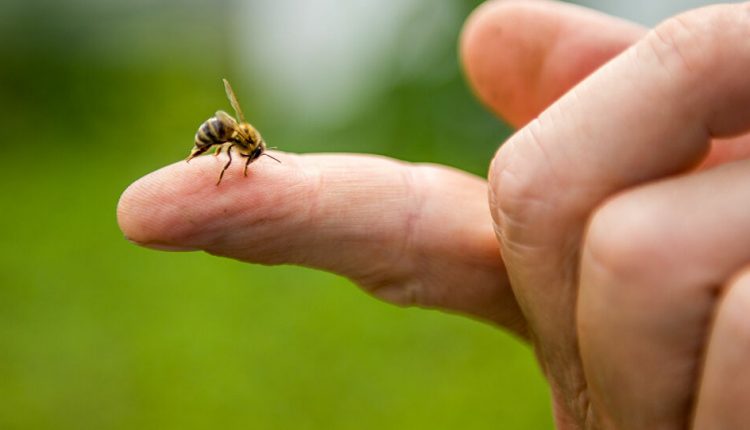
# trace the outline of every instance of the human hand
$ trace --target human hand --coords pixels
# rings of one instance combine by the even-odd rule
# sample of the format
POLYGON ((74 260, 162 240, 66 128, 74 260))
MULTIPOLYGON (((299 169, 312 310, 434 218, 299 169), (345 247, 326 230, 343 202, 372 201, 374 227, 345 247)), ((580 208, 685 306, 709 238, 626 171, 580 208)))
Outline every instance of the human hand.
MULTIPOLYGON (((750 4, 714 6, 677 16, 647 33, 609 18, 549 2, 490 3, 471 20, 464 38, 464 51, 470 78, 485 102, 518 124, 532 121, 501 147, 490 171, 491 205, 504 261, 538 355, 552 388, 560 428, 675 429, 738 429, 750 426, 750 383, 746 360, 750 355, 750 283, 748 238, 750 234, 750 164, 746 161, 726 162, 748 158, 750 137, 741 135, 750 129, 750 4), (589 43, 635 44, 535 118, 535 98, 513 88, 491 92, 495 77, 520 66, 487 55, 494 45, 535 53, 526 37, 516 40, 514 21, 559 35, 546 40, 555 47, 540 58, 542 72, 561 66, 554 56, 581 56, 565 31, 576 32, 589 43), (544 26, 541 17, 558 14, 558 25, 544 26), (529 106, 528 110, 513 109, 513 103, 529 106)), ((538 73, 527 73, 527 79, 542 81, 538 73)))
MULTIPOLYGON (((580 86, 599 90, 576 90, 540 118, 553 118, 533 124, 515 136, 500 153, 493 169, 493 205, 507 269, 501 260, 486 203, 486 183, 467 174, 439 166, 410 164, 369 156, 276 154, 283 162, 282 166, 258 161, 246 180, 232 168, 218 193, 213 184, 222 161, 207 157, 169 166, 136 182, 123 195, 118 210, 120 225, 130 240, 152 247, 206 250, 210 253, 265 264, 296 263, 344 274, 374 294, 390 302, 439 308, 492 321, 534 341, 554 391, 559 427, 576 429, 594 421, 587 413, 589 392, 593 393, 595 416, 626 428, 633 416, 643 422, 680 426, 688 416, 701 348, 676 349, 681 355, 658 354, 664 362, 642 360, 634 370, 631 353, 660 339, 658 330, 645 330, 639 337, 627 330, 626 322, 640 322, 645 314, 625 315, 611 328, 594 306, 580 306, 582 327, 597 326, 583 337, 583 366, 579 358, 575 310, 578 249, 593 238, 608 239, 606 234, 582 236, 587 218, 600 208, 606 197, 632 185, 681 170, 679 154, 656 154, 655 140, 686 124, 660 124, 664 116, 648 116, 634 128, 631 120, 640 110, 673 108, 670 101, 636 92, 618 97, 608 94, 610 85, 621 94, 623 68, 642 65, 644 85, 665 85, 643 60, 627 54, 580 86), (543 147, 558 158, 546 160, 533 153, 535 146, 518 143, 538 132, 550 141, 543 147), (679 366, 691 368, 669 379, 671 390, 642 386, 679 366), (597 338, 612 334, 632 336, 615 349, 597 350, 597 338), (624 130, 631 135, 615 135, 597 148, 587 130, 624 130), (604 359, 617 364, 617 378, 598 378, 604 359), (631 174, 633 181, 607 187, 609 175, 631 174), (642 393, 643 397, 610 400, 603 395, 642 393), (533 208, 546 207, 553 197, 557 207, 547 213, 533 208), (658 171, 659 163, 675 163, 671 171, 658 171), (608 99, 616 102, 606 110, 597 106, 608 99), (566 168, 565 161, 580 160, 574 169, 566 168), (639 147, 638 154, 616 152, 639 147), (512 155, 514 171, 504 168, 512 155), (517 187, 509 186, 508 178, 518 178, 517 187), (551 143, 565 135, 565 145, 551 143), (631 378, 645 382, 634 387, 631 378), (565 123, 554 119, 565 114, 565 123)), ((524 125, 584 76, 643 36, 640 28, 573 7, 541 2, 506 3, 483 6, 468 26, 463 46, 466 67, 480 97, 515 125, 524 125)), ((680 327, 679 333, 669 333, 670 348, 687 339, 705 341, 708 301, 694 293, 679 307, 664 309, 664 320, 680 327), (698 303, 705 319, 692 325, 698 303)), ((624 244, 613 239, 601 246, 634 265, 634 273, 647 273, 651 257, 669 252, 664 233, 653 227, 634 237, 636 245, 625 249, 634 253, 616 254, 624 244)), ((583 270, 581 299, 620 288, 591 279, 583 270)), ((671 296, 687 288, 677 281, 659 286, 671 296)), ((675 214, 664 212, 650 220, 672 227, 675 214)), ((612 224, 619 220, 619 211, 609 209, 612 224)), ((711 405, 710 396, 702 393, 700 405, 711 405)), ((617 311, 637 308, 617 302, 617 311)), ((721 359, 723 348, 713 346, 711 350, 721 359)), ((679 239, 717 240, 702 236, 679 239)))

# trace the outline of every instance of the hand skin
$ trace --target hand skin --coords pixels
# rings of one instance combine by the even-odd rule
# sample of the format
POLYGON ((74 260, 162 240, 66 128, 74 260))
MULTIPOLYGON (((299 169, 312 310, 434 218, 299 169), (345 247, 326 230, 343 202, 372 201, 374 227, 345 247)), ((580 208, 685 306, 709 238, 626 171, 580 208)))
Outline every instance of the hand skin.
POLYGON ((480 100, 520 130, 499 149, 490 169, 489 182, 447 167, 406 163, 368 155, 299 155, 275 153, 282 165, 261 158, 244 179, 240 169, 229 170, 218 194, 213 183, 224 160, 208 156, 171 165, 138 180, 125 191, 118 206, 119 224, 128 239, 156 249, 200 250, 249 262, 268 264, 295 263, 343 274, 376 296, 393 303, 437 308, 482 319, 507 329, 532 342, 551 386, 556 420, 559 429, 738 429, 750 423, 750 373, 746 371, 750 350, 750 247, 750 186, 750 138, 742 136, 750 127, 750 4, 713 6, 671 18, 652 31, 571 5, 542 0, 486 2, 468 20, 461 42, 462 59, 470 82, 480 100))

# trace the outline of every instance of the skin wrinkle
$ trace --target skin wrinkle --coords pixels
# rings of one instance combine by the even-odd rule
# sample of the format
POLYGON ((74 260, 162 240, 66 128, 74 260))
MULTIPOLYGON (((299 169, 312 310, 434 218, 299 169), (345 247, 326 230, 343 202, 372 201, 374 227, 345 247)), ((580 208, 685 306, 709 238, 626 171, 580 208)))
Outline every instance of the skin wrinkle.
MULTIPOLYGON (((527 185, 522 185, 519 190, 508 192, 506 191, 504 197, 506 203, 508 199, 516 197, 523 196, 523 203, 517 203, 511 211, 502 207, 503 202, 501 200, 497 216, 499 226, 498 235, 506 250, 513 249, 513 241, 508 240, 509 221, 513 222, 516 216, 524 221, 519 221, 521 226, 529 224, 529 218, 526 213, 528 208, 528 190, 533 190, 535 187, 534 183, 527 185)), ((549 374, 553 381, 557 379, 558 383, 563 384, 562 389, 563 393, 571 393, 582 388, 573 388, 577 385, 586 385, 582 377, 583 371, 579 366, 573 369, 564 367, 563 369, 555 369, 554 374, 549 374), (574 371, 581 374, 579 377, 573 377, 571 381, 566 382, 564 378, 559 378, 560 372, 567 372, 574 371), (553 376, 558 374, 558 378, 553 376)), ((576 421, 586 423, 589 419, 589 415, 588 411, 590 406, 587 400, 584 402, 573 400, 566 396, 562 396, 566 401, 567 407, 566 409, 575 415, 576 421)), ((554 362, 554 360, 549 360, 550 354, 554 354, 554 350, 550 350, 549 347, 538 343, 537 346, 543 362, 554 362)), ((516 167, 517 163, 513 160, 507 159, 503 162, 508 166, 512 165, 516 167)), ((509 174, 510 168, 504 168, 499 176, 502 177, 509 174)), ((501 179, 493 182, 497 188, 504 188, 500 184, 505 182, 501 179)), ((574 285, 574 281, 568 278, 567 285, 574 285)), ((581 393, 574 395, 572 399, 580 399, 581 393)), ((549 204, 546 199, 541 200, 544 206, 549 204)), ((521 305, 522 309, 530 309, 531 307, 521 305)), ((546 211, 534 211, 534 213, 539 213, 544 214, 546 211)), ((552 211, 547 215, 541 217, 550 216, 555 213, 552 211)), ((542 151, 543 157, 547 155, 545 151, 542 151)), ((534 133, 526 132, 530 134, 535 138, 534 133)), ((526 254, 522 253, 518 255, 521 257, 526 254)), ((517 285, 512 280, 511 285, 517 285)), ((523 240, 518 243, 523 245, 523 240)), ((588 399, 587 393, 584 399, 588 399)), ((531 318, 532 322, 536 318, 531 318)), ((547 160, 547 164, 551 163, 547 160)), ((495 193, 499 193, 496 189, 495 193)), ((528 182, 528 179, 523 180, 528 182)), ((574 303, 574 296, 572 299, 574 303)), ((576 354, 578 354, 576 347, 576 354)), ((524 247, 528 248, 528 245, 524 247)))
MULTIPOLYGON (((406 214, 403 221, 403 233, 400 240, 400 257, 408 257, 409 262, 407 272, 416 273, 422 272, 419 267, 425 264, 420 264, 424 258, 422 250, 414 248, 414 244, 419 242, 416 237, 417 231, 417 227, 422 217, 422 212, 425 207, 426 197, 422 189, 417 189, 415 185, 417 182, 414 176, 418 171, 421 175, 421 179, 425 179, 423 172, 424 167, 418 166, 414 168, 402 168, 400 173, 406 195, 405 197, 407 204, 406 214)), ((429 299, 424 293, 424 288, 420 285, 413 282, 407 282, 407 290, 409 293, 409 302, 413 305, 429 305, 429 299)))
MULTIPOLYGON (((526 171, 526 176, 534 176, 538 182, 528 186, 528 188, 544 189, 532 194, 545 197, 538 197, 537 201, 542 206, 546 206, 548 210, 538 209, 533 212, 542 218, 549 218, 556 212, 556 208, 566 201, 576 201, 575 196, 582 190, 575 181, 570 179, 571 174, 558 172, 555 167, 559 165, 575 166, 580 156, 561 149, 556 148, 557 162, 552 159, 549 148, 544 144, 541 130, 545 128, 554 128, 554 124, 566 123, 565 113, 559 104, 555 104, 542 115, 530 122, 524 129, 525 133, 521 133, 519 137, 525 146, 532 146, 542 157, 528 157, 527 159, 537 160, 533 167, 529 167, 530 163, 521 161, 512 164, 521 164, 520 171, 526 171), (554 188, 556 192, 551 192, 548 188, 554 188), (545 183, 549 187, 544 187, 545 183)), ((579 91, 577 87, 567 93, 570 104, 574 105, 579 98, 579 91)), ((528 223, 537 226, 543 223, 534 218, 528 223)), ((582 127, 577 127, 577 131, 581 131, 582 127)), ((534 190, 526 190, 527 194, 534 190)), ((586 182, 585 187, 591 187, 586 182)))
POLYGON ((423 190, 416 187, 417 180, 415 176, 418 171, 421 179, 418 183, 423 183, 426 177, 424 173, 427 166, 418 164, 409 166, 405 164, 400 167, 399 175, 405 192, 403 201, 406 205, 406 212, 402 219, 400 233, 393 238, 400 244, 392 248, 398 251, 392 254, 396 265, 405 267, 406 276, 374 283, 368 289, 372 295, 391 300, 404 307, 415 306, 431 308, 436 305, 425 293, 429 290, 423 283, 421 279, 407 274, 430 273, 429 265, 425 262, 424 251, 415 247, 414 243, 421 243, 416 239, 418 223, 422 218, 427 197, 423 190))
MULTIPOLYGON (((705 100, 706 96, 702 91, 706 80, 720 81, 726 78, 723 68, 717 72, 716 64, 735 60, 736 55, 729 60, 724 50, 710 49, 702 49, 703 45, 720 46, 733 43, 732 39, 738 39, 742 37, 729 37, 726 28, 744 28, 741 22, 737 23, 736 13, 729 16, 727 12, 715 7, 708 7, 703 10, 712 10, 707 19, 690 14, 684 14, 670 19, 661 26, 649 32, 646 39, 645 63, 648 64, 650 58, 656 58, 671 78, 685 81, 684 86, 694 88, 695 100, 685 100, 683 110, 685 117, 683 123, 687 125, 696 124, 704 128, 708 124, 706 136, 727 136, 727 130, 712 130, 713 125, 719 124, 720 113, 707 115, 699 108, 706 104, 717 104, 710 100, 705 100), (693 27, 693 25, 704 32, 698 33, 693 27)), ((668 102, 673 99, 674 94, 664 94, 661 101, 668 102)), ((686 94, 680 94, 681 98, 686 98, 686 94)))
MULTIPOLYGON (((413 212, 403 220, 406 227, 399 233, 395 232, 388 235, 382 245, 381 254, 393 256, 394 263, 393 267, 399 267, 398 272, 407 274, 410 270, 405 270, 399 266, 404 266, 403 258, 405 250, 411 247, 413 232, 411 231, 419 220, 416 216, 418 211, 411 209, 414 204, 415 198, 401 198, 395 196, 385 196, 386 200, 402 201, 408 203, 404 206, 413 212), (405 243, 395 248, 389 243, 393 241, 405 243), (394 254, 394 249, 398 250, 394 254)), ((364 271, 358 269, 349 275, 357 282, 363 285, 365 289, 376 294, 386 295, 378 290, 401 288, 405 291, 407 283, 407 279, 388 277, 384 279, 385 268, 374 268, 364 271)), ((405 173, 416 167, 412 165, 388 160, 389 164, 405 173)), ((413 178, 402 177, 402 183, 408 185, 403 189, 408 193, 414 193, 413 178)), ((358 233, 350 239, 357 241, 362 240, 372 246, 372 233, 366 233, 360 239, 358 233)), ((317 183, 330 184, 325 178, 326 174, 321 174, 321 180, 317 183)), ((330 217, 321 214, 319 209, 317 216, 327 219, 330 217)), ((424 197, 415 200, 423 201, 424 197)), ((358 228, 356 232, 362 232, 358 228)), ((318 203, 319 208, 323 207, 318 203)))
MULTIPOLYGON (((577 150, 565 151, 565 147, 562 147, 558 155, 565 160, 561 163, 568 166, 585 165, 601 162, 593 158, 591 153, 577 150)), ((556 174, 555 183, 568 195, 574 195, 580 189, 578 182, 580 178, 570 179, 572 178, 565 179, 565 175, 556 174)), ((570 106, 580 105, 585 97, 581 97, 581 88, 577 86, 568 91, 565 96, 569 99, 570 106)), ((592 132, 590 123, 576 123, 576 135, 588 139, 592 139, 592 132)), ((556 117, 554 121, 558 123, 566 123, 571 122, 572 118, 567 118, 565 110, 556 107, 551 109, 556 117)), ((595 184, 587 183, 585 185, 589 187, 595 184)))
MULTIPOLYGON (((527 220, 524 222, 518 221, 518 224, 535 224, 536 217, 529 214, 529 203, 537 202, 543 205, 549 205, 548 199, 543 198, 544 193, 540 192, 538 184, 546 181, 556 183, 557 179, 549 180, 545 177, 550 171, 537 164, 529 165, 528 158, 536 159, 520 152, 525 147, 530 147, 542 156, 545 165, 549 168, 553 165, 544 146, 539 140, 538 130, 541 126, 542 117, 534 120, 512 137, 504 144, 510 146, 510 150, 497 155, 496 159, 503 157, 502 161, 495 164, 496 168, 493 177, 493 185, 502 191, 496 192, 503 195, 495 209, 504 217, 520 220, 527 220), (537 174, 540 170, 544 172, 544 178, 537 174), (509 201, 514 205, 508 206, 509 201), (522 173, 515 173, 516 169, 522 173), (509 182, 509 178, 515 180, 509 182), (520 147, 522 141, 524 146, 520 147), (499 174, 496 169, 500 169, 499 174)), ((543 210, 538 213, 548 212, 543 210)))
MULTIPOLYGON (((707 75, 711 74, 711 66, 715 63, 733 61, 750 56, 750 48, 746 42, 750 36, 750 14, 746 13, 750 10, 750 4, 735 5, 745 13, 739 13, 725 14, 716 20, 722 21, 713 25, 729 29, 714 35, 714 37, 722 39, 714 45, 725 47, 715 54, 716 58, 710 57, 706 62, 707 75), (729 46, 732 51, 726 52, 729 46), (740 47, 744 49, 738 53, 740 47)), ((711 135, 719 135, 725 137, 735 136, 739 133, 745 134, 745 120, 750 114, 750 110, 746 106, 742 111, 745 115, 738 115, 734 120, 727 124, 722 121, 725 117, 719 112, 713 112, 708 115, 709 130, 711 135)), ((746 79, 746 71, 738 71, 742 76, 719 76, 734 81, 746 79)), ((735 97, 746 98, 747 96, 742 93, 729 95, 735 97)))
MULTIPOLYGON (((476 249, 468 254, 464 252, 455 254, 456 248, 445 243, 438 247, 423 249, 410 245, 417 243, 432 243, 419 238, 419 232, 407 226, 436 222, 423 219, 432 215, 425 206, 427 201, 438 201, 439 197, 433 194, 427 195, 425 189, 444 190, 440 183, 433 184, 431 179, 434 174, 439 173, 439 167, 429 164, 411 165, 415 170, 401 180, 405 184, 423 184, 419 188, 414 185, 409 185, 402 187, 407 191, 403 201, 408 204, 402 222, 404 227, 395 230, 402 232, 393 238, 405 244, 402 249, 411 249, 400 255, 394 254, 398 260, 403 260, 403 254, 415 263, 406 265, 412 269, 407 270, 408 277, 395 279, 391 278, 387 283, 378 282, 376 294, 397 300, 403 304, 432 308, 449 306, 453 302, 458 311, 464 314, 484 301, 488 304, 497 303, 495 297, 503 297, 493 292, 507 288, 501 281, 488 289, 482 288, 488 281, 490 275, 498 270, 499 254, 495 242, 486 249, 476 249), (444 272, 447 268, 443 262, 457 260, 462 267, 461 271, 474 269, 474 275, 468 284, 459 287, 452 271, 444 272), (457 288, 466 288, 464 295, 468 309, 457 303, 457 288), (472 285, 475 279, 481 285, 472 285), (421 277, 412 276, 421 273, 421 277)), ((487 308, 482 312, 483 318, 491 319, 495 323, 513 318, 506 315, 507 310, 487 308), (494 315, 504 316, 504 319, 493 318, 494 315)), ((484 236, 475 227, 464 231, 460 229, 455 233, 468 238, 475 235, 484 236)), ((463 198, 464 192, 454 196, 450 191, 444 198, 463 198)), ((492 231, 489 224, 487 230, 489 240, 492 231)), ((455 224, 451 220, 449 226, 455 224)))
MULTIPOLYGON (((462 265, 475 268, 479 272, 489 271, 496 272, 501 259, 491 226, 491 218, 486 206, 482 204, 474 206, 470 201, 462 201, 468 197, 465 193, 449 193, 444 197, 451 201, 451 205, 463 205, 472 213, 476 212, 485 221, 474 224, 461 224, 456 220, 449 220, 450 225, 454 225, 448 233, 449 239, 417 252, 417 256, 424 264, 437 265, 432 270, 437 272, 444 269, 439 261, 433 264, 428 258, 429 253, 434 253, 449 261, 456 261, 462 265), (459 237, 474 242, 475 246, 466 250, 458 249, 454 244, 459 237)), ((438 171, 431 165, 423 165, 417 174, 425 184, 435 184, 428 187, 434 190, 429 197, 429 201, 436 201, 440 198, 434 194, 445 188, 439 181, 438 171)), ((476 187, 476 191, 471 191, 470 195, 483 199, 486 194, 486 183, 482 182, 468 184, 469 187, 476 187)), ((420 205, 424 209, 419 209, 423 217, 434 216, 435 209, 431 206, 424 207, 428 196, 424 196, 420 205)), ((445 276, 453 275, 449 271, 445 276)), ((418 236, 415 241, 420 242, 418 236)), ((474 183, 474 178, 469 179, 474 183)), ((425 194, 423 189, 421 194, 425 194)))
POLYGON ((668 25, 660 26, 651 31, 646 40, 650 42, 648 45, 657 59, 665 70, 671 71, 674 77, 681 77, 685 76, 685 70, 689 74, 696 73, 696 68, 691 63, 680 45, 679 36, 676 32, 685 31, 687 28, 680 18, 676 17, 668 21, 668 25))
MULTIPOLYGON (((322 230, 313 225, 309 225, 311 220, 320 219, 319 212, 321 209, 321 203, 322 191, 325 186, 325 178, 320 166, 307 167, 302 165, 298 155, 294 155, 295 162, 297 170, 301 173, 301 180, 297 183, 305 189, 300 193, 302 197, 298 214, 306 214, 299 217, 296 230, 299 233, 295 236, 297 241, 305 237, 313 243, 317 243, 322 237, 322 230)), ((303 265, 312 264, 311 256, 306 252, 303 251, 294 253, 298 258, 290 258, 281 254, 279 263, 289 260, 288 262, 303 265)))
MULTIPOLYGON (((514 192, 502 192, 513 181, 517 182, 528 181, 526 175, 516 174, 514 170, 509 167, 496 175, 497 179, 492 189, 501 190, 494 193, 504 193, 503 198, 493 208, 493 219, 495 223, 497 236, 501 245, 508 250, 536 249, 544 246, 531 243, 525 238, 533 233, 533 227, 529 221, 533 213, 554 213, 554 206, 545 199, 532 195, 528 192, 518 192, 519 196, 514 192)), ((527 188, 527 185, 520 185, 517 187, 527 188)), ((511 188, 517 185, 510 185, 511 188)))
MULTIPOLYGON (((307 174, 307 181, 314 184, 314 185, 310 187, 307 197, 308 202, 307 207, 307 220, 313 220, 320 219, 319 214, 320 213, 321 199, 326 182, 325 176, 320 166, 316 166, 304 170, 307 174)), ((312 228, 308 230, 314 233, 314 242, 321 236, 318 228, 312 228)))

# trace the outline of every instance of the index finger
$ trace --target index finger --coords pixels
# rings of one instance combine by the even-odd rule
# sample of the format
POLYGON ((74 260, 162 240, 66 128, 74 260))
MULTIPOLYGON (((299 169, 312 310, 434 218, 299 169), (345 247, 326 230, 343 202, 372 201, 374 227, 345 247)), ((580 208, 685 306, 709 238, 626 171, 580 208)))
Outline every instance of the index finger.
POLYGON ((227 157, 199 156, 189 164, 181 162, 165 167, 138 180, 124 192, 118 205, 118 221, 123 232, 133 242, 156 249, 179 250, 204 250, 214 254, 250 262, 268 264, 297 264, 326 270, 346 276, 376 296, 397 304, 438 308, 461 313, 502 325, 523 335, 523 322, 509 287, 486 205, 486 181, 463 172, 442 166, 408 163, 373 155, 319 154, 298 155, 273 151, 283 164, 264 159, 257 161, 244 178, 241 167, 231 165, 219 187, 215 182, 227 157))

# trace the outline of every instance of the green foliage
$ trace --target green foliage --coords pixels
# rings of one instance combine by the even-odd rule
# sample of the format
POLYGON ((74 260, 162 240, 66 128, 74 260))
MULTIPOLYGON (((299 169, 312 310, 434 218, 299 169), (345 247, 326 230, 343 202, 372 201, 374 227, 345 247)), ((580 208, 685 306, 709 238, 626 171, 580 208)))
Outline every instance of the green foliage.
MULTIPOLYGON (((140 175, 187 155, 196 126, 225 102, 219 78, 233 75, 231 56, 220 42, 227 39, 218 3, 141 2, 128 8, 113 0, 93 8, 56 5, 52 11, 33 1, 4 7, 15 14, 0 31, 7 43, 0 49, 4 62, 0 75, 0 118, 5 152, 0 161, 2 206, 0 223, 0 429, 162 429, 166 428, 353 429, 549 428, 551 424, 546 389, 528 348, 496 329, 461 318, 430 311, 397 309, 371 299, 342 278, 302 268, 252 266, 199 253, 162 253, 139 248, 124 240, 116 225, 115 208, 121 190, 140 175)), ((473 101, 454 63, 446 79, 436 81, 417 76, 403 81, 351 123, 335 129, 298 128, 255 107, 267 139, 284 150, 369 151, 416 161, 442 162, 482 174, 494 149, 508 131, 473 101)), ((253 81, 237 82, 240 98, 253 94, 253 81)), ((445 47, 445 56, 455 63, 455 45, 445 47)), ((457 17, 451 37, 457 35, 462 17, 457 17)), ((465 2, 465 14, 477 2, 465 2)))

